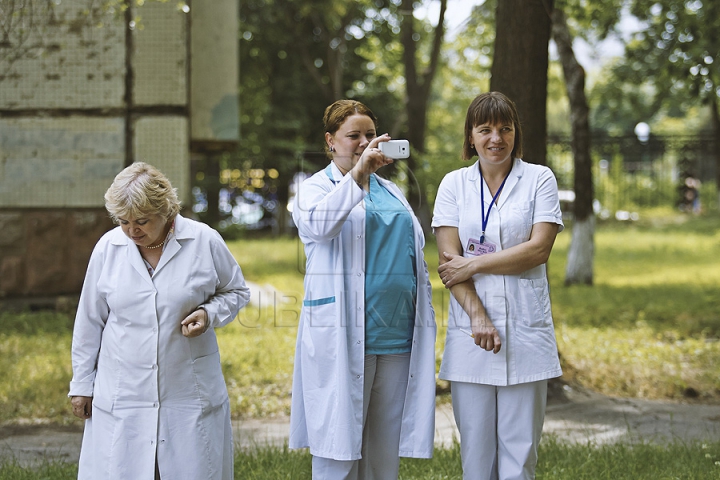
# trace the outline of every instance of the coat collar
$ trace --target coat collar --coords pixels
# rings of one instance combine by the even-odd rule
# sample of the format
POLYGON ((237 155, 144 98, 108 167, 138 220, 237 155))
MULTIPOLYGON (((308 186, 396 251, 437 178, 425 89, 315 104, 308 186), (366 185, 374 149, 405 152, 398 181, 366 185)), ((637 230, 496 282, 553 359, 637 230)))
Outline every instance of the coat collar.
MULTIPOLYGON (((331 162, 324 170, 325 174, 330 180, 334 184, 339 183, 344 176, 343 175, 335 163, 336 162, 331 162)), ((394 183, 381 177, 374 173, 372 175, 376 178, 378 182, 387 188, 395 187, 394 183)))
MULTIPOLYGON (((522 177, 526 166, 524 161, 516 157, 513 161, 513 165, 512 169, 501 194, 498 201, 498 208, 501 208, 510 195, 512 191, 522 177)), ((485 188, 485 202, 489 204, 493 200, 487 187, 480 174, 479 159, 475 164, 469 167, 470 171, 468 175, 468 180, 476 184, 478 193, 480 192, 480 188, 485 188)))
MULTIPOLYGON (((191 239, 195 237, 194 225, 178 213, 175 218, 174 233, 165 246, 160 260, 155 270, 155 275, 178 254, 182 247, 181 240, 191 239)), ((125 253, 130 263, 143 279, 152 283, 152 280, 148 274, 147 269, 138 249, 132 240, 125 235, 120 227, 117 227, 111 240, 112 244, 125 248, 125 253)))
POLYGON ((342 172, 338 168, 334 161, 331 161, 325 169, 325 173, 326 175, 334 185, 338 184, 342 180, 343 176, 342 172))
MULTIPOLYGON (((400 201, 411 214, 416 236, 416 238, 420 238, 424 246, 424 235, 422 235, 422 229, 414 213, 412 208, 405 197, 397 186, 392 181, 385 179, 374 173, 371 175, 373 175, 379 183, 385 187, 390 193, 400 201), (418 232, 420 232, 419 237, 418 236, 418 232)), ((334 185, 338 183, 343 176, 339 169, 334 162, 331 162, 324 170, 324 176, 328 178, 334 185)))

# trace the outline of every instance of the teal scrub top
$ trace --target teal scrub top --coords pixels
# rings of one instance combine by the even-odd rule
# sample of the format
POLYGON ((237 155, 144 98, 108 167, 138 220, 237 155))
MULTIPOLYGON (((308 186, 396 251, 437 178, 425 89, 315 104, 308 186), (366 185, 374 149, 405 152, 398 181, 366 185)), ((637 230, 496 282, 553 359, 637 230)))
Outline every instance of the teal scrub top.
POLYGON ((365 197, 366 223, 365 233, 366 237, 365 322, 365 353, 375 355, 409 353, 411 348, 415 314, 417 277, 412 217, 403 204, 378 182, 373 174, 370 178, 369 194, 365 197))

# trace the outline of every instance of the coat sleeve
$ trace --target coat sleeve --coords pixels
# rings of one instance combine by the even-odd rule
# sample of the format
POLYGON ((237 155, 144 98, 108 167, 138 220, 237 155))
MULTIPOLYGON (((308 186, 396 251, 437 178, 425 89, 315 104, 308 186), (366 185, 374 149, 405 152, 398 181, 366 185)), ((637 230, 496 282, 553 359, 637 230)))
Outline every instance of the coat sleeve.
POLYGON ((250 291, 245 282, 241 269, 219 233, 213 230, 210 239, 210 249, 218 280, 215 293, 200 306, 207 312, 211 328, 221 327, 231 322, 236 316, 241 308, 249 302, 250 291))
POLYGON ((74 325, 71 353, 72 359, 73 377, 70 383, 69 396, 93 396, 94 383, 103 330, 106 324, 109 314, 109 308, 105 298, 98 292, 98 283, 103 271, 105 249, 108 243, 101 240, 95 248, 90 259, 83 286, 74 325))
POLYGON ((302 184, 296 196, 293 211, 293 220, 298 228, 298 232, 305 242, 310 241, 321 243, 329 241, 338 236, 351 211, 365 198, 366 192, 356 184, 351 175, 347 174, 335 185, 327 178, 325 172, 319 172, 302 184))
POLYGON ((535 205, 533 217, 533 224, 542 222, 555 223, 559 225, 558 233, 564 230, 564 226, 560 206, 557 182, 555 176, 549 168, 543 167, 538 179, 538 181, 535 198, 535 205))
POLYGON ((434 206, 433 216, 431 225, 433 229, 444 226, 459 227, 459 212, 457 195, 458 193, 458 185, 456 184, 457 170, 446 175, 441 182, 438 188, 434 206))

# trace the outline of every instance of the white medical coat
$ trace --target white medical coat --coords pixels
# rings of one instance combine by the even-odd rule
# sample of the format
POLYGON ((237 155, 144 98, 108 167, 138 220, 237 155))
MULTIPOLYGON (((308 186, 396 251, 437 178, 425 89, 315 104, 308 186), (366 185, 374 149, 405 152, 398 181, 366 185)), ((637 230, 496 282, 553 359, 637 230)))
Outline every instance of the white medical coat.
POLYGON ((150 276, 136 245, 118 227, 105 234, 94 248, 86 274, 74 328, 72 347, 73 376, 69 396, 93 396, 92 418, 86 420, 79 466, 79 479, 96 480, 111 479, 154 480, 156 455, 163 480, 182 479, 231 480, 233 473, 233 450, 228 395, 221 369, 217 340, 213 328, 193 339, 182 336, 180 321, 199 307, 206 309, 211 327, 218 328, 232 321, 250 297, 241 270, 218 233, 207 226, 177 215, 175 222, 175 232, 168 241, 154 274, 150 276))
MULTIPOLYGON (((555 338, 545 263, 517 275, 500 275, 476 274, 473 278, 476 291, 502 340, 502 347, 499 353, 488 352, 476 346, 472 338, 459 329, 470 330, 470 318, 453 296, 450 300, 448 329, 439 378, 454 381, 503 386, 549 379, 562 375, 555 338)), ((559 203, 556 179, 549 168, 515 159, 513 167, 496 205, 491 208, 485 236, 487 242, 494 243, 500 251, 529 240, 533 224, 542 222, 555 223, 564 229, 559 203)), ((471 256, 467 251, 469 238, 479 240, 482 234, 481 207, 487 212, 493 198, 481 176, 477 161, 474 165, 451 172, 444 177, 438 189, 432 223, 433 228, 444 226, 457 227, 465 258, 471 256), (485 189, 484 196, 485 204, 481 205, 481 188, 485 189)))
MULTIPOLYGON (((363 202, 366 192, 356 184, 351 175, 342 176, 335 164, 331 163, 332 181, 325 171, 318 172, 302 184, 294 202, 293 216, 307 255, 304 302, 298 331, 292 389, 290 448, 310 448, 311 455, 339 460, 356 460, 361 458, 363 422, 363 397, 365 340, 364 336, 365 236, 365 211, 363 202)), ((436 328, 427 268, 423 255, 424 237, 420 226, 404 196, 393 183, 378 177, 378 181, 401 201, 413 219, 417 281, 417 301, 407 390, 403 409, 399 455, 404 457, 431 458, 433 450, 435 395, 435 346, 436 328)))

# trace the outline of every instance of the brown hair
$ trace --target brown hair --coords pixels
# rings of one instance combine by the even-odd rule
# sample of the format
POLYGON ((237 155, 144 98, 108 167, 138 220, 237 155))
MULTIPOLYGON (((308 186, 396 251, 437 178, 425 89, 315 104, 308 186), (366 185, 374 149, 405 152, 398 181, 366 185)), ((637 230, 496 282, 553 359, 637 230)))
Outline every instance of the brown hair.
MULTIPOLYGON (((362 103, 355 100, 344 99, 336 101, 325 109, 323 119, 325 132, 334 135, 348 117, 357 114, 365 115, 370 118, 377 129, 377 119, 372 111, 362 103)), ((325 144, 325 149, 329 157, 329 152, 327 144, 325 144)))
POLYGON ((471 103, 467 111, 464 133, 464 139, 462 155, 462 160, 468 160, 477 155, 477 151, 474 146, 471 146, 470 138, 474 127, 485 124, 512 123, 515 130, 515 141, 513 150, 511 153, 512 158, 522 158, 523 154, 522 147, 522 132, 518 113, 514 102, 500 92, 487 92, 477 96, 471 103))
POLYGON ((153 166, 142 162, 136 162, 119 172, 105 194, 105 206, 113 221, 117 224, 119 218, 142 218, 149 215, 159 215, 168 220, 180 212, 180 203, 177 193, 166 176, 153 166))

